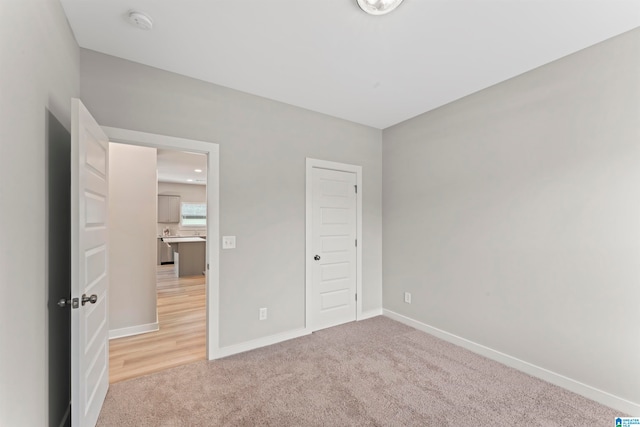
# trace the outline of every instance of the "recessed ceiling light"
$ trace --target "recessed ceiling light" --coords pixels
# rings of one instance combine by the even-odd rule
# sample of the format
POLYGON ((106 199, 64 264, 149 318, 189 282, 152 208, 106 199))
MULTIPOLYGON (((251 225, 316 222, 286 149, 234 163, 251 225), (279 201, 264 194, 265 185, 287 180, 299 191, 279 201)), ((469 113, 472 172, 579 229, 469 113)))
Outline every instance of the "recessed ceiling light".
POLYGON ((199 173, 203 172, 202 171, 202 169, 194 169, 194 172, 199 173))
POLYGON ((359 7, 364 11, 372 15, 383 15, 388 13, 392 11, 396 8, 401 4, 403 0, 357 0, 359 7))
POLYGON ((187 179, 187 182, 192 182, 195 180, 191 179, 187 179))
POLYGON ((131 24, 141 29, 146 30, 151 30, 153 26, 153 22, 151 18, 143 12, 135 11, 130 11, 128 14, 128 18, 131 24))

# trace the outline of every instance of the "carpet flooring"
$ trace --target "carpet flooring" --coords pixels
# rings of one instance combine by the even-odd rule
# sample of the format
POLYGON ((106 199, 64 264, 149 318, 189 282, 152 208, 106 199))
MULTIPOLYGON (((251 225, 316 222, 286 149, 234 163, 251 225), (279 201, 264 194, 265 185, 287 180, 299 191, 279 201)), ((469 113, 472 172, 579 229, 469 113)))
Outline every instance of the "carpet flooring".
POLYGON ((311 335, 215 361, 201 361, 111 385, 98 422, 99 426, 394 426, 611 426, 616 416, 624 415, 612 409, 384 317, 377 317, 320 331, 311 335))

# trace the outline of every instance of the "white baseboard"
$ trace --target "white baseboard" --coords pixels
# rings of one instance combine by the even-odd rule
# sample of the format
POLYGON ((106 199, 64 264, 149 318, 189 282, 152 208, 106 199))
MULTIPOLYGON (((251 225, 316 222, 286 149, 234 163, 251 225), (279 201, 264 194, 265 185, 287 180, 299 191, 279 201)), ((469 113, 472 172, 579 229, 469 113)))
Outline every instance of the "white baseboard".
POLYGON ((225 347, 219 348, 210 359, 216 359, 230 356, 236 354, 275 344, 281 342, 311 334, 311 331, 306 328, 302 328, 256 339, 249 341, 225 347))
MULTIPOLYGON (((210 359, 210 360, 221 358, 248 351, 296 338, 311 334, 313 332, 307 328, 297 329, 298 330, 289 331, 278 334, 260 338, 246 342, 220 348, 210 359)), ((383 313, 381 308, 363 312, 358 320, 363 320, 384 314, 383 313)))
POLYGON ((159 330, 159 325, 158 321, 153 323, 139 325, 123 328, 111 330, 109 332, 109 339, 121 338, 129 336, 152 332, 159 330))
POLYGON ((377 308, 379 309, 375 309, 362 312, 360 317, 357 320, 359 321, 368 319, 374 317, 379 316, 383 314, 383 312, 382 308, 377 308))
POLYGON ((444 340, 523 372, 578 394, 612 408, 633 416, 640 415, 640 404, 632 402, 596 388, 564 376, 482 345, 431 326, 394 312, 384 308, 383 314, 387 317, 444 340))

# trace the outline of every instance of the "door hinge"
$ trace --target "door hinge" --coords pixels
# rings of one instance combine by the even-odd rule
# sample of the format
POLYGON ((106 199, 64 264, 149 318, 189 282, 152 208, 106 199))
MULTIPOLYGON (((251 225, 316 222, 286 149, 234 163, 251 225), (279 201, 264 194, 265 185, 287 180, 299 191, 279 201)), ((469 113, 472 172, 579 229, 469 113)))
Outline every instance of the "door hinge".
POLYGON ((356 185, 354 185, 356 195, 358 192, 358 186, 356 185))
POLYGON ((357 239, 355 239, 355 247, 357 247, 357 239))
POLYGON ((355 301, 357 301, 357 294, 355 294, 355 301))

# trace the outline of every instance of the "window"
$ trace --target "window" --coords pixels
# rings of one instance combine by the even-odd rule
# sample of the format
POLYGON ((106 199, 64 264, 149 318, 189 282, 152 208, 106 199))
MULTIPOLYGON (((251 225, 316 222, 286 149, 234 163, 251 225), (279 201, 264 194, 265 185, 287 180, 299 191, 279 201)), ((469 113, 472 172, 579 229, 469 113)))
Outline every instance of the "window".
POLYGON ((206 225, 207 206, 206 203, 181 203, 180 226, 191 227, 205 227, 206 225))

